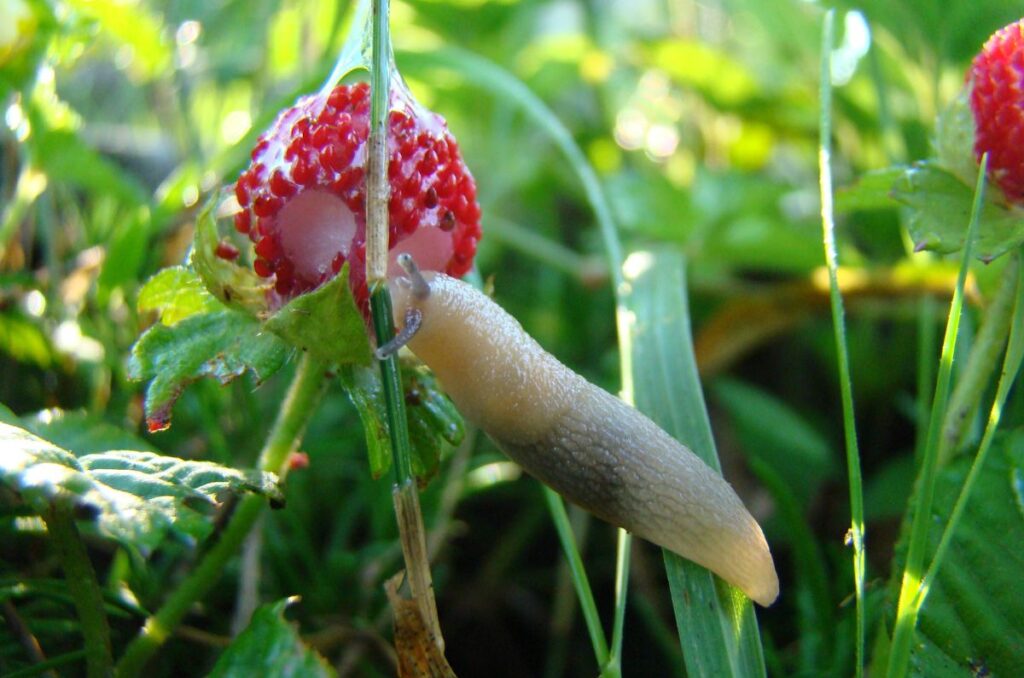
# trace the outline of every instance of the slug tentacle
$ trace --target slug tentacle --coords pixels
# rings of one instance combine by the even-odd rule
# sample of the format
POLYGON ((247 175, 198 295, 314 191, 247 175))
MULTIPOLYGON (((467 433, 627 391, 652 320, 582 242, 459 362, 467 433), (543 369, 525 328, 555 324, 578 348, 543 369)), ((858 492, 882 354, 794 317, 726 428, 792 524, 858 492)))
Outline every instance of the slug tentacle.
POLYGON ((391 283, 396 321, 415 308, 421 315, 420 327, 408 339, 408 347, 432 369, 464 417, 484 430, 495 443, 529 473, 595 515, 704 566, 736 586, 761 605, 770 605, 778 596, 778 580, 763 532, 729 484, 702 460, 635 409, 577 375, 544 350, 522 328, 516 320, 475 288, 442 274, 415 272, 412 284, 391 283), (415 276, 421 277, 429 293, 417 294, 415 276))
POLYGON ((404 320, 404 324, 397 334, 389 341, 383 345, 378 347, 374 352, 375 357, 379 360, 383 360, 398 351, 409 342, 419 329, 422 322, 422 312, 413 306, 406 309, 404 320))

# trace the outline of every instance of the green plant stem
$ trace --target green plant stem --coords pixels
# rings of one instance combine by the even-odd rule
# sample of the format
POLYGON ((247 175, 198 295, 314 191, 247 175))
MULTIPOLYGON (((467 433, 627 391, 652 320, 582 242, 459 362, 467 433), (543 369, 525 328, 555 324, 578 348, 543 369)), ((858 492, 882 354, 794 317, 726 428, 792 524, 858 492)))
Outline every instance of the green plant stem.
POLYGON ((57 550, 64 570, 67 583, 73 598, 81 626, 86 654, 87 675, 91 678, 103 678, 109 675, 112 661, 109 624, 106 616, 102 593, 84 543, 76 526, 72 507, 58 500, 45 518, 48 531, 57 550))
POLYGON ((1010 321, 1014 306, 1017 277, 1018 260, 1015 255, 1005 267, 1000 284, 991 302, 985 310, 983 320, 972 347, 962 376, 954 388, 943 424, 943 431, 939 441, 938 464, 942 467, 951 459, 963 437, 966 424, 978 407, 984 392, 1003 352, 1010 329, 1010 321))
POLYGON ((1008 323, 1008 327, 1012 327, 1010 342, 1004 358, 1001 375, 984 434, 979 449, 965 480, 932 560, 922 580, 918 606, 922 605, 934 580, 966 506, 974 484, 981 472, 1000 422, 1003 408, 1019 371, 1024 353, 1024 270, 1020 265, 1021 252, 1016 252, 1005 273, 1012 284, 1003 286, 1012 290, 1012 312, 1007 314, 1008 322, 1012 314, 1012 323, 1008 323))
MULTIPOLYGON (((117 664, 116 672, 119 677, 137 676, 151 656, 159 649, 183 618, 193 603, 207 593, 219 580, 225 566, 235 554, 252 528, 267 502, 257 495, 248 495, 242 499, 216 544, 211 547, 197 567, 171 595, 157 612, 148 618, 117 664)), ((288 454, 295 449, 321 395, 325 382, 325 366, 307 353, 301 359, 287 395, 259 458, 259 469, 284 475, 288 454)))
POLYGON ((938 305, 933 296, 926 295, 921 298, 918 311, 918 345, 916 426, 915 449, 914 455, 915 465, 919 465, 923 457, 927 442, 928 403, 932 398, 932 387, 934 383, 934 357, 936 341, 936 325, 934 321, 938 305))
MULTIPOLYGON (((400 369, 396 355, 391 355, 379 361, 392 450, 393 481, 396 488, 406 484, 412 479, 411 454, 400 369)), ((371 293, 371 306, 373 322, 378 345, 382 345, 394 336, 391 299, 386 285, 378 285, 371 293)))
POLYGON ((615 606, 609 663, 614 669, 616 676, 621 672, 621 655, 624 632, 624 624, 630 565, 630 556, 632 539, 629 532, 620 528, 617 534, 615 592, 615 606))
POLYGON ((548 507, 571 571, 574 583, 598 665, 603 669, 608 663, 609 651, 587 575, 575 542, 570 521, 561 497, 551 489, 545 486, 543 490, 548 507))
POLYGON ((886 675, 890 678, 897 678, 906 675, 910 657, 912 640, 920 607, 924 557, 927 549, 933 498, 937 475, 939 439, 941 435, 943 418, 949 398, 952 370, 963 300, 963 289, 972 254, 983 198, 987 159, 987 153, 982 158, 961 265, 947 323, 929 424, 928 439, 921 462, 916 491, 912 500, 913 517, 906 560, 903 572, 899 598, 886 675))
POLYGON ((819 159, 822 227, 826 262, 828 268, 830 287, 830 298, 840 383, 850 497, 851 525, 847 540, 852 544, 856 613, 855 651, 856 655, 855 675, 859 678, 863 675, 866 626, 864 604, 865 559, 864 542, 863 493, 859 451, 855 425, 854 408, 846 335, 844 306, 838 283, 838 269, 832 196, 831 159, 831 54, 833 43, 833 10, 829 10, 824 17, 822 36, 822 48, 820 83, 820 126, 819 159))

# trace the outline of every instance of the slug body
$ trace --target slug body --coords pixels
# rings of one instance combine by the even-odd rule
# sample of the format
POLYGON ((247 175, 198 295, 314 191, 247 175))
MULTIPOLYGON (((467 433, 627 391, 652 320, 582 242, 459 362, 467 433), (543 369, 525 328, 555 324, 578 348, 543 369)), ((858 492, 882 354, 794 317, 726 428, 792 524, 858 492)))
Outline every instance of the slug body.
POLYGON ((599 517, 710 569, 763 606, 770 605, 778 596, 778 580, 763 532, 728 483, 704 462, 642 414, 578 375, 545 351, 510 314, 476 289, 444 274, 423 273, 429 292, 401 277, 390 282, 396 322, 401 328, 411 309, 420 315, 420 325, 407 341, 409 348, 434 371, 451 399, 466 418, 486 432, 503 451, 531 474, 567 499, 599 517))

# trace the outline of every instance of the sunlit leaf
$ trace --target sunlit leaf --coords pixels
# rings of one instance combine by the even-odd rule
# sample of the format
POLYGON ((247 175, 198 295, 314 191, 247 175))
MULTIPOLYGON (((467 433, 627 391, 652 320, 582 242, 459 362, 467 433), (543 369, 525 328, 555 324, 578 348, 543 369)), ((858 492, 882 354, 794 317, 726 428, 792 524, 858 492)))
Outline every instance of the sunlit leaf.
POLYGON ((129 377, 135 380, 152 380, 147 388, 145 408, 150 431, 162 430, 170 425, 171 409, 184 388, 190 383, 202 377, 212 377, 225 384, 250 370, 258 383, 268 378, 284 365, 289 350, 279 338, 261 328, 257 321, 241 312, 226 310, 188 317, 172 327, 157 324, 149 328, 134 345, 129 362, 129 377))
POLYGON ((0 23, 5 29, 0 47, 0 100, 5 100, 9 91, 21 89, 34 77, 56 25, 51 6, 44 0, 10 0, 0 5, 0 23))
POLYGON ((904 167, 898 166, 864 173, 851 185, 837 190, 835 194, 835 211, 842 213, 858 210, 892 209, 897 206, 893 199, 892 190, 894 183, 906 172, 904 167))
POLYGON ((149 279, 139 291, 137 306, 140 312, 157 311, 163 324, 170 326, 190 316, 215 311, 223 306, 206 290, 197 274, 192 270, 182 266, 176 266, 164 269, 149 279))
POLYGON ((238 636, 221 656, 210 674, 210 678, 249 678, 254 675, 307 677, 311 678, 336 676, 335 672, 319 655, 304 644, 295 626, 284 618, 284 612, 290 601, 286 599, 262 606, 256 610, 248 627, 238 636))
POLYGON ((244 472, 208 462, 190 461, 143 451, 107 451, 79 457, 21 428, 0 423, 0 480, 12 490, 36 513, 45 514, 56 502, 71 507, 79 517, 95 522, 100 533, 145 551, 156 547, 170 529, 196 540, 206 536, 212 528, 209 511, 220 503, 227 493, 254 492, 279 502, 283 499, 274 475, 261 472, 244 472))
POLYGON ((196 219, 195 240, 190 261, 208 291, 226 305, 254 316, 267 312, 266 295, 271 286, 251 269, 218 256, 217 252, 220 241, 216 211, 224 198, 222 194, 214 194, 206 204, 196 219))
POLYGON ((365 322, 356 304, 348 283, 348 262, 334 278, 315 290, 296 297, 266 320, 265 327, 286 340, 289 344, 308 351, 321 360, 330 364, 370 364, 371 351, 365 322))
POLYGON ((115 45, 127 51, 124 60, 131 70, 147 78, 162 75, 172 64, 171 42, 165 32, 161 18, 150 13, 148 4, 135 1, 119 0, 69 0, 68 4, 76 11, 89 18, 96 21, 103 33, 111 38, 115 45))
POLYGON ((755 79, 750 71, 725 51, 701 41, 676 39, 654 45, 651 61, 681 85, 694 88, 711 101, 722 106, 734 106, 755 95, 759 89, 755 79))
MULTIPOLYGON (((908 226, 911 236, 917 247, 945 253, 958 251, 963 247, 972 207, 973 189, 932 162, 923 162, 906 169, 893 185, 892 194, 895 199, 911 208, 912 212, 908 226)), ((995 258, 1024 242, 1024 213, 1016 209, 1007 209, 987 199, 983 207, 978 226, 977 238, 974 244, 978 257, 987 261, 995 258)))

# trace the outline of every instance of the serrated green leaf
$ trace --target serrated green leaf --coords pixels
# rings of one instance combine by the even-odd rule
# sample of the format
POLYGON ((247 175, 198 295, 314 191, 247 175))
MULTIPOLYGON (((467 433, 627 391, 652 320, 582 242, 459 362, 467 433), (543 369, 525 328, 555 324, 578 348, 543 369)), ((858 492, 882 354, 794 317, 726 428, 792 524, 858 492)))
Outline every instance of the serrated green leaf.
POLYGON ((150 327, 134 345, 128 365, 130 378, 136 380, 152 380, 147 389, 145 407, 148 426, 153 431, 165 429, 170 425, 171 408, 182 391, 189 383, 203 377, 212 377, 225 384, 251 370, 257 382, 262 382, 283 366, 288 354, 287 347, 273 334, 263 331, 256 320, 240 312, 226 310, 188 317, 172 327, 157 325, 150 327))
POLYGON ((254 614, 249 625, 231 644, 221 656, 210 674, 210 678, 248 678, 255 675, 276 676, 322 677, 328 678, 336 675, 333 669, 314 651, 305 646, 299 635, 295 626, 284 618, 284 612, 290 601, 287 599, 261 606, 254 614))
POLYGON ((370 365, 371 351, 366 326, 349 288, 348 279, 349 266, 347 262, 335 277, 317 289, 296 297, 266 320, 265 327, 293 345, 308 351, 323 362, 342 365, 349 364, 370 365))
POLYGON ((198 275, 192 270, 183 266, 175 266, 162 270, 149 279, 140 290, 137 303, 137 307, 140 312, 157 311, 163 324, 171 326, 190 316, 214 311, 223 308, 222 304, 207 291, 198 275))
POLYGON ((891 209, 897 206, 892 194, 893 185, 908 169, 903 166, 896 166, 864 173, 860 176, 854 184, 837 190, 835 194, 835 211, 839 213, 846 213, 858 210, 868 210, 891 209))
MULTIPOLYGON (((460 444, 465 432, 462 417, 440 389, 434 377, 427 371, 406 365, 402 368, 403 388, 406 398, 406 411, 412 449, 412 471, 422 485, 436 473, 441 454, 447 447, 460 444)), ((389 470, 391 462, 389 430, 380 376, 377 368, 352 366, 341 370, 341 380, 363 423, 372 475, 377 479, 389 470)))
MULTIPOLYGON (((947 253, 958 251, 963 247, 967 226, 970 220, 974 190, 933 162, 923 162, 906 169, 897 179, 892 188, 893 198, 911 208, 912 212, 908 226, 911 236, 917 247, 947 253)), ((990 261, 1024 242, 1024 213, 1016 209, 1008 209, 986 199, 982 209, 975 244, 977 255, 982 261, 990 261)))
POLYGON ((141 451, 109 451, 79 457, 19 427, 0 423, 0 481, 15 491, 30 508, 42 515, 58 502, 76 509, 79 514, 93 518, 99 533, 145 551, 155 548, 169 530, 194 539, 204 538, 212 530, 212 519, 196 510, 201 507, 212 510, 226 493, 256 492, 278 502, 283 501, 276 477, 259 471, 240 471, 208 462, 190 461, 141 451))
POLYGON ((195 241, 190 257, 190 262, 208 291, 227 306, 241 310, 253 316, 260 316, 267 311, 266 296, 271 286, 252 270, 217 256, 216 252, 220 239, 217 224, 216 210, 224 199, 223 191, 213 195, 200 212, 196 221, 195 241))
MULTIPOLYGON (((911 675, 924 677, 943 676, 970 678, 980 675, 1009 676, 1018 674, 1024 654, 1024 597, 1021 593, 1021 572, 1024 568, 1024 516, 1019 509, 1019 489, 1024 466, 1024 430, 1019 429, 997 442, 975 484, 952 541, 920 613, 911 660, 911 675)), ((935 492, 933 528, 930 535, 929 560, 933 555, 972 461, 964 457, 954 462, 939 477, 935 492)), ((892 572, 902 573, 906 547, 904 541, 897 549, 897 562, 892 572)))

